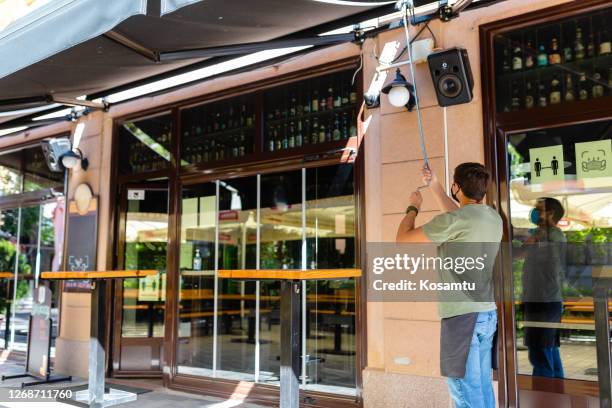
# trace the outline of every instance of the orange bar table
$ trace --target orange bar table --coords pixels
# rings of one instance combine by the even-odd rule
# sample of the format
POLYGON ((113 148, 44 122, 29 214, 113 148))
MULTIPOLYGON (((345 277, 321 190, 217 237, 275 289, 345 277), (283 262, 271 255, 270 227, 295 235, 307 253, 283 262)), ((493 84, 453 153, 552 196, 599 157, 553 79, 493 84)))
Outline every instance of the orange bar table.
POLYGON ((299 404, 300 342, 299 334, 300 308, 300 292, 302 280, 324 280, 354 278, 362 276, 361 269, 330 269, 308 270, 287 270, 283 269, 277 270, 218 270, 218 278, 242 280, 281 280, 281 303, 280 307, 281 325, 281 356, 280 379, 280 408, 298 408, 299 404))
POLYGON ((105 289, 108 280, 118 278, 138 278, 158 274, 157 270, 119 270, 115 271, 81 271, 45 272, 41 273, 41 279, 50 280, 92 280, 91 313, 88 375, 88 390, 76 392, 76 401, 84 402, 95 408, 115 405, 136 400, 137 394, 111 388, 108 393, 105 393, 105 373, 104 364, 105 360, 104 339, 104 322, 99 313, 105 310, 105 289))

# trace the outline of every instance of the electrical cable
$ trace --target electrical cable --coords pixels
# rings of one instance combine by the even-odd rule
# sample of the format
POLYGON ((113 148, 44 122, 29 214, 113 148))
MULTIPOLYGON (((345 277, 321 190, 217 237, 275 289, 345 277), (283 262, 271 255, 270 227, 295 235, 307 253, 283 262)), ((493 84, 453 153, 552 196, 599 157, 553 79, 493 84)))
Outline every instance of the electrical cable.
MULTIPOLYGON (((408 21, 408 14, 409 10, 408 5, 408 0, 404 0, 402 6, 404 31, 406 39, 411 77, 413 81, 413 85, 415 100, 415 104, 417 112, 417 118, 420 138, 421 146, 421 150, 424 162, 424 167, 429 169, 429 164, 426 151, 424 137, 422 120, 415 76, 414 72, 414 68, 408 21)), ((413 11, 414 6, 410 1, 410 10, 413 11)), ((425 188, 422 186, 417 189, 425 188)))

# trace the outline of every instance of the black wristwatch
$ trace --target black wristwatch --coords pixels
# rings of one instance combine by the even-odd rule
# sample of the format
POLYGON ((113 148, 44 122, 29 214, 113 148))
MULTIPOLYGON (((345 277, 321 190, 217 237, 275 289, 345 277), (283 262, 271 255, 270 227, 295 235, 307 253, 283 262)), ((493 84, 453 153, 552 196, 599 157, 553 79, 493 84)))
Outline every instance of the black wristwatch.
POLYGON ((414 211, 415 212, 415 216, 418 215, 419 211, 419 209, 413 205, 409 205, 406 210, 406 213, 407 215, 410 211, 414 211))

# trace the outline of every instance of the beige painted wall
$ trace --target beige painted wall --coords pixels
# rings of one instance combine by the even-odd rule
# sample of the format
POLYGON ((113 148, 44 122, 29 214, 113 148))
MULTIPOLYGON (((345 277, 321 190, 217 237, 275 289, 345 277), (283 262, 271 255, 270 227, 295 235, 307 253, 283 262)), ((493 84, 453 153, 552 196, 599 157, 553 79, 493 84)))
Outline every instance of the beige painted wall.
MULTIPOLYGON (((451 405, 444 380, 439 374, 439 337, 440 327, 436 305, 432 303, 367 303, 368 365, 364 373, 364 402, 366 408, 381 407, 446 407, 451 405)), ((443 183, 446 177, 452 178, 452 170, 457 164, 467 161, 484 162, 484 147, 480 66, 479 25, 492 21, 565 2, 557 0, 538 1, 509 0, 490 7, 462 13, 460 17, 447 23, 436 21, 429 24, 437 40, 436 47, 442 49, 461 47, 467 49, 474 77, 474 98, 470 103, 446 108, 448 142, 449 150, 447 156, 449 174, 445 174, 444 127, 444 108, 438 107, 427 63, 416 65, 415 80, 410 80, 409 66, 402 66, 401 71, 410 82, 416 81, 423 120, 427 151, 431 165, 443 183)), ((411 112, 391 106, 385 95, 381 95, 381 107, 367 111, 366 120, 369 124, 364 140, 366 148, 366 232, 368 241, 394 241, 397 225, 403 217, 410 193, 421 184, 420 169, 423 164, 421 155, 416 111, 411 112)), ((377 38, 367 40, 364 46, 364 89, 368 89, 378 63, 373 54, 387 61, 394 58, 406 43, 403 28, 381 33, 377 38)), ((423 190, 423 208, 417 219, 417 226, 425 223, 438 213, 430 192, 423 190)), ((421 38, 432 37, 425 30, 421 38)), ((387 74, 392 78, 394 70, 387 74)), ((411 35, 417 33, 413 27, 411 35)))

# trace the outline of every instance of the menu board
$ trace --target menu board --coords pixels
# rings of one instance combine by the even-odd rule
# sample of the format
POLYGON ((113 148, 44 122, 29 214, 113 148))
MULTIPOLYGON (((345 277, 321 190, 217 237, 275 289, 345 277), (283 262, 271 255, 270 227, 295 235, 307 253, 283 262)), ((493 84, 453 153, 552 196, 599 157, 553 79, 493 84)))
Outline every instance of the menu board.
MULTIPOLYGON (((96 269, 97 237, 98 207, 96 198, 92 198, 87 211, 79 211, 74 200, 69 203, 68 223, 67 230, 66 261, 66 271, 92 271, 96 269)), ((64 283, 64 292, 89 292, 91 288, 90 282, 85 280, 69 280, 64 283)))

